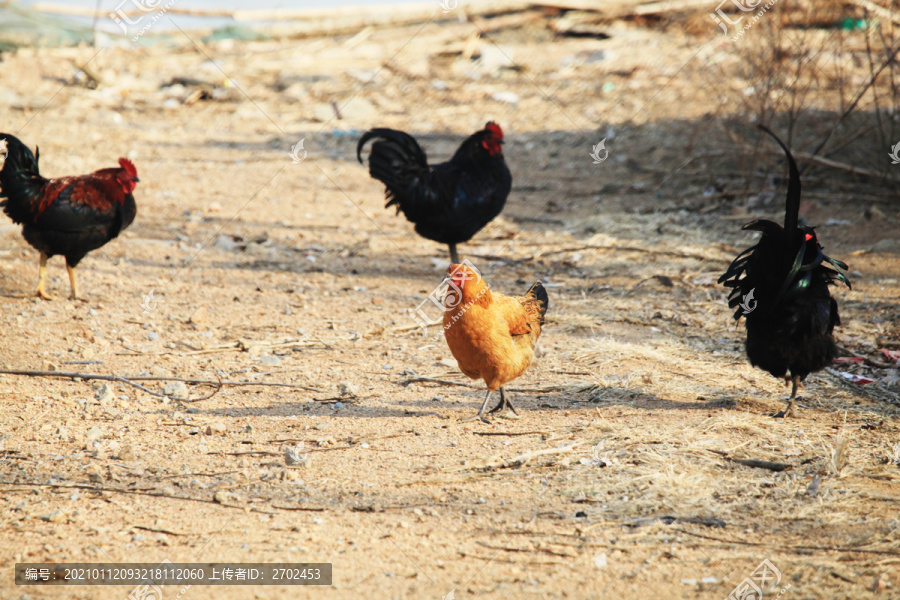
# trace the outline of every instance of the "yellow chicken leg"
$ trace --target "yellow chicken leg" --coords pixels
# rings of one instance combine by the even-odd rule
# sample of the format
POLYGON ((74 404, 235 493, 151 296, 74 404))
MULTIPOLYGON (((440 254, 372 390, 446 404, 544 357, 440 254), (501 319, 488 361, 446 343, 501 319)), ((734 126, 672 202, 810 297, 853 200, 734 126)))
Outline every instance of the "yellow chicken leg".
POLYGON ((70 282, 71 292, 69 298, 71 300, 77 300, 77 284, 75 272, 75 268, 70 266, 67 261, 66 267, 68 272, 70 282))
POLYGON ((39 280, 38 286, 36 292, 37 296, 44 300, 51 300, 52 298, 45 292, 45 284, 47 263, 49 258, 45 253, 41 252, 40 257, 39 280))

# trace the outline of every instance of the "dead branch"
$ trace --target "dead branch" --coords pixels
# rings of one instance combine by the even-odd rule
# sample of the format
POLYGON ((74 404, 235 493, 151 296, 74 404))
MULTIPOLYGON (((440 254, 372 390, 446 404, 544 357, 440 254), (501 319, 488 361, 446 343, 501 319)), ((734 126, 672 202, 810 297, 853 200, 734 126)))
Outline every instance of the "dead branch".
POLYGON ((809 545, 789 546, 775 546, 770 542, 755 542, 733 539, 728 539, 691 532, 680 528, 674 528, 674 530, 691 536, 723 543, 747 546, 766 546, 767 548, 783 550, 804 554, 810 551, 839 552, 850 552, 894 556, 900 556, 900 551, 892 550, 885 550, 863 549, 850 547, 830 546, 813 546, 809 545))
POLYGON ((289 511, 299 511, 322 512, 329 510, 324 507, 293 507, 279 506, 273 504, 272 507, 276 509, 284 510, 289 511))
POLYGON ((508 468, 510 467, 523 466, 532 459, 542 456, 572 452, 577 445, 577 442, 557 447, 531 451, 519 455, 509 460, 497 459, 491 459, 480 468, 489 469, 499 467, 508 468))
POLYGON ((828 167, 848 172, 854 174, 875 178, 881 177, 879 174, 872 171, 837 161, 803 152, 795 152, 794 155, 797 160, 806 161, 828 167))
POLYGON ((569 558, 573 556, 571 553, 566 553, 558 552, 545 548, 537 548, 533 549, 496 546, 477 540, 476 544, 493 550, 497 550, 509 552, 532 553, 536 553, 541 552, 552 555, 569 558))
POLYGON ((7 489, 12 489, 16 486, 22 486, 39 487, 55 489, 59 488, 74 489, 82 489, 95 492, 105 492, 132 495, 140 495, 210 504, 244 511, 244 507, 235 505, 222 504, 213 500, 180 496, 169 495, 159 492, 99 487, 94 485, 84 484, 52 484, 25 482, 19 482, 7 489))
POLYGON ((511 436, 534 435, 549 435, 551 432, 537 431, 515 432, 503 432, 505 431, 495 432, 492 431, 482 432, 477 431, 472 433, 476 435, 487 436, 511 436))
POLYGON ((0 374, 5 374, 35 377, 48 377, 74 379, 116 381, 132 385, 157 396, 164 397, 164 395, 154 392, 134 383, 136 381, 148 381, 179 382, 201 385, 212 385, 220 387, 227 386, 265 386, 291 388, 323 393, 323 390, 307 386, 277 382, 258 382, 202 379, 155 376, 128 376, 108 375, 89 373, 54 371, 0 369, 0 374))
POLYGON ((730 457, 727 452, 709 449, 709 451, 721 456, 731 462, 754 468, 759 468, 777 472, 784 471, 793 468, 791 464, 752 459, 741 459, 730 457))

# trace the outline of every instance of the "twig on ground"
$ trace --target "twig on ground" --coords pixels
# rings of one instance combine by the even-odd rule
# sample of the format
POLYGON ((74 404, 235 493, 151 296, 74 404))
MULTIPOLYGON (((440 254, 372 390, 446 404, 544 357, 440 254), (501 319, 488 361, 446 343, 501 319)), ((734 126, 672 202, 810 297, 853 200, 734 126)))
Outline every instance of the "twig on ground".
POLYGON ((529 461, 535 457, 572 452, 577 445, 577 441, 566 445, 527 452, 519 455, 508 460, 498 459, 491 459, 480 467, 484 469, 489 469, 497 467, 503 467, 505 468, 525 465, 529 461))
MULTIPOLYGON (((115 381, 131 385, 158 397, 166 397, 165 395, 148 389, 134 382, 139 381, 181 382, 189 384, 217 386, 217 390, 224 386, 265 386, 290 388, 323 393, 320 389, 302 385, 277 382, 262 382, 219 380, 153 376, 129 376, 107 375, 91 373, 8 369, 0 369, 0 374, 5 374, 35 377, 48 377, 74 379, 115 381)), ((209 396, 197 400, 209 398, 209 396)))
POLYGON ((752 459, 741 459, 730 457, 727 452, 709 449, 709 451, 721 456, 731 462, 754 468, 758 468, 765 469, 777 472, 784 471, 793 468, 791 464, 752 459))
POLYGON ((213 500, 181 496, 169 495, 159 492, 153 492, 141 490, 133 490, 112 488, 98 487, 94 485, 84 484, 56 484, 23 482, 18 482, 7 489, 13 489, 17 486, 44 487, 54 489, 58 488, 73 489, 83 489, 88 491, 116 493, 130 495, 140 495, 210 504, 244 511, 244 507, 235 505, 222 504, 213 500))
POLYGON ((572 558, 573 554, 569 553, 558 552, 545 548, 536 548, 532 549, 524 548, 518 548, 490 545, 477 539, 476 544, 493 550, 497 550, 509 552, 532 553, 540 553, 540 552, 548 554, 568 558, 572 558))
POLYGON ((179 536, 192 535, 188 533, 183 533, 170 530, 162 528, 138 525, 131 526, 135 529, 159 533, 163 533, 169 535, 175 536, 179 536))
POLYGON ((549 435, 551 432, 537 431, 513 432, 498 431, 496 432, 490 431, 482 432, 478 431, 473 432, 474 435, 489 436, 511 436, 534 435, 549 435))
POLYGON ((894 556, 900 556, 900 551, 894 550, 887 550, 865 549, 849 547, 831 546, 813 546, 809 545, 787 546, 777 546, 772 544, 771 541, 763 542, 756 542, 734 539, 728 539, 691 532, 680 528, 674 528, 674 530, 691 536, 723 543, 747 546, 765 546, 772 549, 777 549, 800 553, 807 553, 811 551, 840 552, 850 552, 894 556))

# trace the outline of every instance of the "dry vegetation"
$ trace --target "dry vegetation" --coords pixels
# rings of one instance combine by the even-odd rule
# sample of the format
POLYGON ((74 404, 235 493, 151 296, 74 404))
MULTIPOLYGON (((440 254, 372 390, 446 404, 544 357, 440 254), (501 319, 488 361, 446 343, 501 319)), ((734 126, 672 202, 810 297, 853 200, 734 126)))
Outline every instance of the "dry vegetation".
POLYGON ((0 536, 4 547, 0 596, 15 598, 125 598, 123 587, 25 588, 13 586, 12 565, 20 561, 202 562, 207 561, 332 562, 335 584, 326 589, 194 587, 183 598, 270 598, 466 598, 724 598, 767 557, 782 571, 783 598, 894 598, 900 585, 898 374, 900 272, 896 175, 886 155, 897 138, 895 62, 866 85, 896 42, 888 18, 870 29, 840 30, 839 18, 864 14, 840 4, 834 20, 801 27, 804 8, 785 0, 734 45, 718 35, 706 12, 620 19, 541 12, 491 29, 491 18, 371 29, 352 35, 239 42, 180 35, 152 48, 22 49, 2 56, 0 128, 41 147, 41 168, 50 176, 90 171, 128 154, 140 169, 137 222, 120 238, 81 263, 83 302, 63 301, 67 284, 60 258, 51 262, 53 302, 34 299, 38 259, 9 222, 0 226, 2 367, 159 378, 128 383, 0 375, 0 536), (355 160, 357 134, 370 126, 393 126, 415 133, 433 160, 447 158, 460 139, 492 118, 503 124, 515 187, 504 214, 462 249, 497 290, 516 293, 541 278, 552 298, 539 361, 513 386, 522 419, 487 425, 457 422, 476 411, 483 389, 464 380, 435 328, 423 336, 407 315, 435 287, 446 267, 445 248, 416 237, 408 223, 383 208, 382 189, 355 160), (797 419, 772 420, 787 394, 781 382, 749 366, 716 277, 751 240, 739 227, 756 216, 780 219, 785 169, 781 153, 754 133, 753 119, 769 122, 807 156, 834 130, 820 155, 839 166, 805 160, 803 215, 817 230, 830 255, 851 263, 853 290, 836 290, 844 323, 837 336, 848 360, 808 379, 797 419), (189 400, 180 400, 174 377, 294 386, 188 384, 189 400), (610 159, 593 165, 588 152, 605 137, 610 159), (288 150, 305 137, 306 160, 292 165, 288 150), (839 374, 861 374, 876 381, 862 387, 839 374), (301 465, 285 465, 285 447, 296 448, 301 465), (90 73, 64 85, 87 60, 90 73))

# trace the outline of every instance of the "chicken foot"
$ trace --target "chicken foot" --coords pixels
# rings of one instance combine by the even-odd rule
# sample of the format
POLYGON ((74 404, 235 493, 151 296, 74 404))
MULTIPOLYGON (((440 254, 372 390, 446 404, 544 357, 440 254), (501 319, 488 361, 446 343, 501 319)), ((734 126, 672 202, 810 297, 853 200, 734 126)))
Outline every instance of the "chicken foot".
MULTIPOLYGON (((500 401, 494 408, 489 411, 489 413, 493 413, 499 411, 503 411, 508 408, 512 413, 518 417, 518 413, 513 406, 510 400, 507 399, 505 395, 505 391, 502 386, 499 389, 501 397, 500 401)), ((508 414, 504 412, 501 412, 500 416, 504 416, 510 418, 508 414)))
MULTIPOLYGON (((798 389, 800 384, 800 376, 794 376, 790 378, 792 385, 792 390, 791 395, 787 402, 787 407, 783 410, 772 416, 775 418, 786 418, 792 416, 793 408, 793 403, 796 398, 798 389)), ((786 382, 789 380, 786 377, 786 382)))

